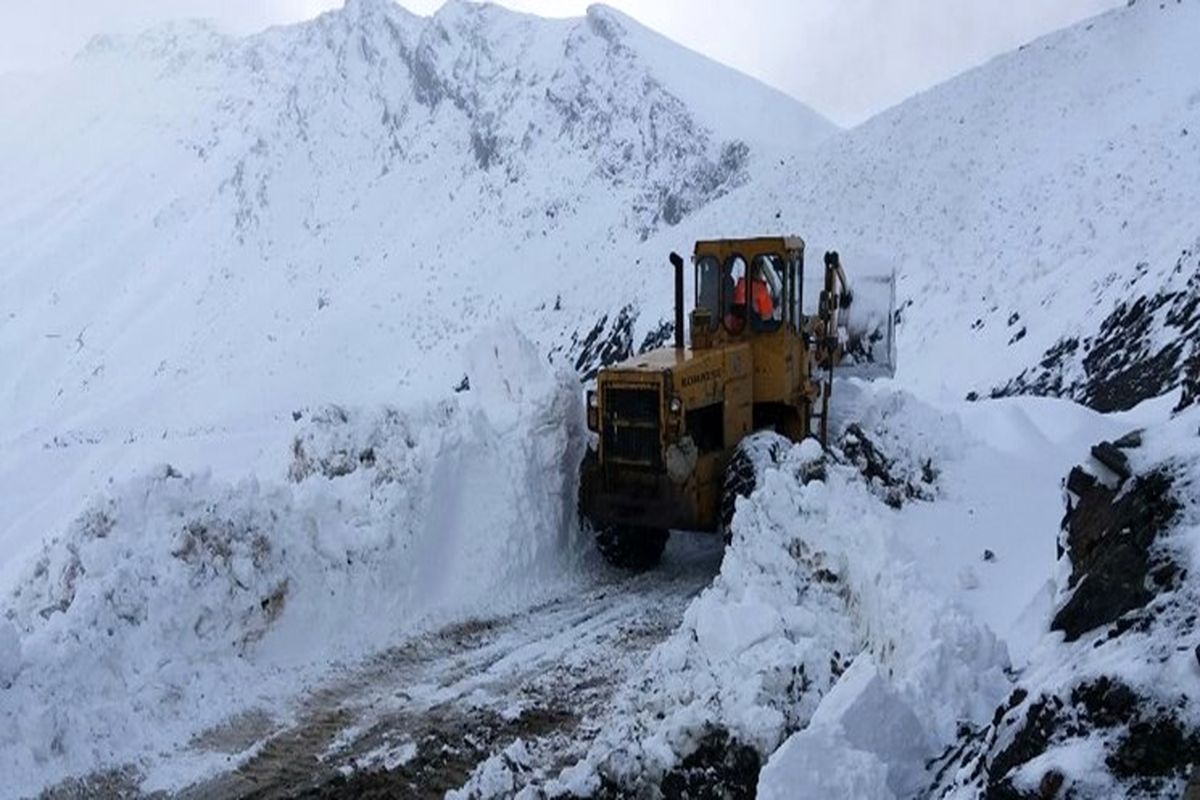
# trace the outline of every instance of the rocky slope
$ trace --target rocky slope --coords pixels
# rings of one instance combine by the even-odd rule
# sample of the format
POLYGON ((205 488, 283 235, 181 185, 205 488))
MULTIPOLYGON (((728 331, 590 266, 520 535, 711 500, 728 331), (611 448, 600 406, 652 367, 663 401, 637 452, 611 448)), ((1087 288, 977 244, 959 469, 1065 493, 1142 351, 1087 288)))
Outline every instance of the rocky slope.
POLYGON ((1181 797, 1189 782, 1200 788, 1200 710, 1190 689, 1197 673, 1196 608, 1200 449, 1200 406, 1181 412, 1169 424, 1098 446, 1088 463, 1073 470, 1066 482, 1067 510, 1060 542, 1063 581, 1048 632, 1009 697, 997 707, 990 725, 965 728, 958 742, 937 761, 932 796, 1005 798, 1102 797, 1181 797))
MULTIPOLYGON (((1200 5, 1136 2, 1077 26, 1053 33, 903 103, 807 153, 788 158, 770 179, 737 190, 655 241, 645 257, 655 258, 694 237, 789 227, 808 237, 813 250, 840 249, 853 280, 858 253, 877 252, 898 269, 900 379, 927 393, 961 397, 1031 393, 1070 397, 1100 410, 1125 409, 1180 385, 1188 360, 1196 357, 1200 335, 1200 249, 1196 213, 1200 200, 1200 66, 1194 42, 1200 33, 1200 5)), ((667 317, 664 302, 649 316, 667 317)))

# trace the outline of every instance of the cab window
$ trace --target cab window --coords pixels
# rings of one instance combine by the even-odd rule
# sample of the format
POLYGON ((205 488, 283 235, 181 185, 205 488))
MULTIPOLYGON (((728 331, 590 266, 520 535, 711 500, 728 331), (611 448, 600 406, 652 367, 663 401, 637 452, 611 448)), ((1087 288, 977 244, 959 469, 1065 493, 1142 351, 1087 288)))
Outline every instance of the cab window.
POLYGON ((783 323, 785 302, 784 293, 786 272, 784 260, 776 255, 759 255, 752 260, 750 268, 750 293, 743 292, 744 298, 749 304, 749 319, 753 330, 768 332, 777 330, 783 323))
POLYGON ((710 329, 715 330, 720 324, 720 295, 721 273, 720 265, 714 256, 703 256, 696 261, 696 308, 706 308, 710 313, 710 329))
POLYGON ((723 266, 721 284, 722 314, 725 327, 730 333, 739 334, 745 329, 747 318, 747 308, 745 287, 746 279, 746 262, 741 256, 735 255, 729 258, 723 266))

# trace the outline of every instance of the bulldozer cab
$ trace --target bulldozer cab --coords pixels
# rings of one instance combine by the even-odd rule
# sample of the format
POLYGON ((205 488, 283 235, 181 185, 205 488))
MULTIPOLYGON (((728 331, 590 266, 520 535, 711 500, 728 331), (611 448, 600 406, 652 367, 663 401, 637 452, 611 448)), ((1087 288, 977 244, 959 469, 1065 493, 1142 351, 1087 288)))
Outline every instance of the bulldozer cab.
POLYGON ((772 333, 787 327, 796 332, 802 329, 800 297, 803 287, 802 279, 804 248, 803 241, 797 238, 764 238, 747 240, 698 242, 693 257, 695 277, 695 309, 692 314, 693 344, 697 336, 722 334, 722 338, 730 339, 761 333, 772 333))

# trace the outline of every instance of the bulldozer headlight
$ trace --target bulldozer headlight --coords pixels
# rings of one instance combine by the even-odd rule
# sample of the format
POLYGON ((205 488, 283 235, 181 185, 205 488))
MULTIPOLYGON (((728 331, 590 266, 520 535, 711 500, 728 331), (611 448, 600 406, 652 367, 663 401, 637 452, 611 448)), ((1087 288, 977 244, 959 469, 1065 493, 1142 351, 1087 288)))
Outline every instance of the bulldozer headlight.
POLYGON ((682 402, 680 398, 674 395, 669 402, 669 408, 672 414, 679 414, 682 410, 682 402))
POLYGON ((593 409, 597 409, 599 407, 598 394, 594 391, 589 391, 587 395, 587 403, 589 408, 593 409))

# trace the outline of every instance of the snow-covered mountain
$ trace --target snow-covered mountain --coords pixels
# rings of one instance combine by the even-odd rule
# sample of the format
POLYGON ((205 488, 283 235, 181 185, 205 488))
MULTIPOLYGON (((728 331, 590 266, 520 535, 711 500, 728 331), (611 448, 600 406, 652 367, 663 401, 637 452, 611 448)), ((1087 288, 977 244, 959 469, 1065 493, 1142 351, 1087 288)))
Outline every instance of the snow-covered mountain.
POLYGON ((1179 385, 1182 366, 1198 352, 1200 287, 1195 276, 1200 269, 1200 68, 1194 43, 1200 27, 1200 8, 1195 3, 1136 3, 1038 40, 911 99, 820 146, 815 152, 793 155, 769 180, 739 189, 651 243, 650 253, 693 235, 735 235, 738 231, 794 227, 814 241, 847 253, 861 248, 891 257, 898 270, 900 377, 906 384, 954 396, 1025 393, 1066 395, 1103 410, 1125 408, 1179 385))
MULTIPOLYGON (((790 797, 798 779, 823 796, 970 796, 989 787, 1028 789, 1052 770, 1086 791, 1121 787, 1103 759, 1151 716, 1126 713, 1120 730, 1089 738, 1064 723, 1027 759, 1008 752, 1023 713, 1071 696, 1076 669, 1117 680, 1145 702, 1177 702, 1161 676, 1192 676, 1191 653, 1162 652, 1167 668, 1144 660, 1170 637, 1194 646, 1195 622, 1172 618, 1100 649, 1116 668, 1092 660, 1092 639, 1062 648, 1049 623, 1076 600, 1068 560, 1055 562, 1063 478, 1097 441, 1162 421, 1176 396, 1106 417, 1177 387, 1200 351, 1200 50, 1200 5, 1141 2, 1036 41, 842 133, 801 104, 682 48, 601 6, 582 19, 549 21, 455 0, 427 19, 382 0, 351 0, 344 10, 239 40, 191 23, 93 43, 71 66, 43 77, 0 76, 0 693, 0 764, 24 792, 99 767, 132 765, 120 779, 173 790, 228 766, 229 754, 188 749, 200 730, 252 706, 281 710, 334 659, 359 659, 442 622, 514 611, 564 591, 602 599, 611 589, 592 574, 573 514, 574 471, 582 441, 577 375, 669 334, 670 274, 663 256, 700 238, 790 231, 843 253, 852 281, 868 250, 899 271, 900 385, 838 389, 839 450, 823 465, 809 444, 781 454, 760 491, 740 507, 721 572, 645 662, 653 669, 592 705, 610 714, 567 745, 576 764, 562 774, 536 772, 500 742, 470 780, 506 796, 526 784, 580 792, 704 779, 707 757, 746 756, 742 779, 766 796, 790 797), (876 737, 882 713, 902 716, 904 736, 876 737), (963 401, 1019 393, 1060 394, 1095 407, 1037 398, 963 401), (882 480, 908 501, 897 511, 880 497, 882 480), (936 782, 925 765, 954 745, 936 782), (877 458, 867 480, 853 453, 877 458)), ((1190 565, 1194 412, 1149 435, 1138 468, 1174 458, 1181 515, 1160 532, 1176 565, 1190 565)), ((470 676, 462 695, 500 718, 523 712, 470 676)), ((1183 785, 1178 758, 1145 791, 1183 785)), ((1168 590, 1190 598, 1191 583, 1167 575, 1168 590)), ((1170 724, 1195 729, 1186 700, 1170 724)))
MULTIPOLYGON (((666 227, 750 178, 753 162, 830 135, 833 126, 795 101, 660 38, 615 11, 596 6, 581 20, 547 21, 484 5, 453 1, 428 20, 383 0, 357 0, 310 23, 231 40, 198 25, 172 25, 130 40, 98 39, 66 70, 47 81, 8 79, 0 103, 6 123, 0 147, 3 216, 6 379, 16 430, 149 395, 155 404, 186 386, 232 381, 272 408, 352 382, 356 389, 332 394, 392 396, 407 376, 423 373, 414 363, 499 309, 522 309, 561 290, 563 272, 581 272, 585 256, 666 227)), ((205 398, 181 416, 191 420, 219 413, 205 398)), ((252 405, 243 393, 232 412, 252 405)))
MULTIPOLYGON (((81 463, 44 452, 69 446, 159 441, 270 427, 303 405, 327 402, 392 402, 440 396, 462 379, 460 349, 487 320, 512 314, 536 335, 548 325, 529 318, 564 294, 585 299, 566 327, 589 328, 608 303, 590 277, 652 232, 672 225, 776 163, 782 152, 813 144, 836 131, 830 123, 790 98, 668 41, 612 10, 594 6, 583 19, 552 21, 455 0, 429 19, 384 0, 352 0, 345 8, 300 25, 233 40, 198 24, 171 25, 133 38, 96 39, 68 68, 46 76, 0 78, 0 379, 5 481, 20 501, 0 514, 0 541, 40 539, 42 531, 13 531, 18 516, 47 498, 30 477, 38 458, 63 492, 81 463)), ((93 474, 52 505, 74 506, 93 474)))

